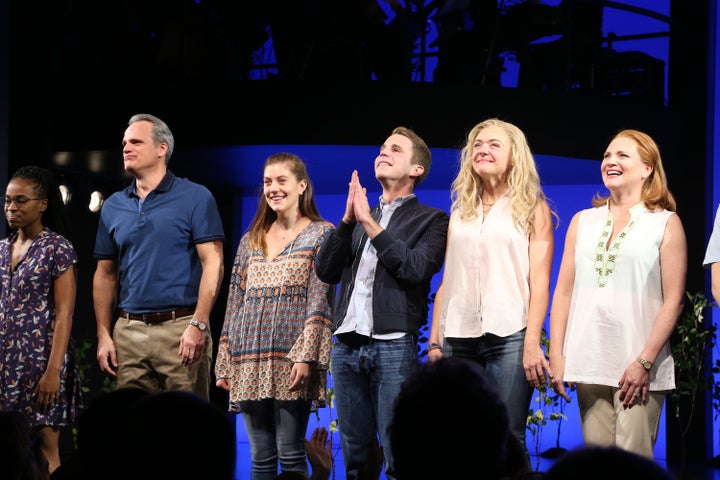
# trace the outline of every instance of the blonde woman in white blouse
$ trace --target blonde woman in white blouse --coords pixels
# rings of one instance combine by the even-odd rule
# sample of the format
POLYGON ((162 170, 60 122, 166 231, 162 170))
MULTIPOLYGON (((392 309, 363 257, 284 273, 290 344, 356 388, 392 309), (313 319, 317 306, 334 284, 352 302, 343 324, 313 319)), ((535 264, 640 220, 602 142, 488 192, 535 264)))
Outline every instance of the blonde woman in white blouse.
POLYGON ((550 275, 554 245, 553 214, 542 191, 534 159, 523 132, 513 124, 492 118, 473 126, 462 149, 460 170, 452 186, 453 200, 442 283, 436 294, 428 350, 428 359, 432 362, 446 355, 474 360, 497 389, 508 410, 511 429, 524 447, 527 416, 534 388, 545 383, 548 365, 540 342, 542 329, 548 308, 550 275))
POLYGON ((574 216, 568 228, 560 270, 551 308, 550 362, 553 388, 568 400, 564 381, 576 386, 584 441, 588 445, 613 445, 652 459, 665 394, 675 387, 674 367, 669 340, 683 307, 687 257, 686 238, 681 221, 675 212, 676 203, 668 188, 658 146, 647 134, 634 130, 623 130, 614 137, 607 148, 601 166, 602 179, 611 195, 592 199, 594 208, 582 210, 574 216))

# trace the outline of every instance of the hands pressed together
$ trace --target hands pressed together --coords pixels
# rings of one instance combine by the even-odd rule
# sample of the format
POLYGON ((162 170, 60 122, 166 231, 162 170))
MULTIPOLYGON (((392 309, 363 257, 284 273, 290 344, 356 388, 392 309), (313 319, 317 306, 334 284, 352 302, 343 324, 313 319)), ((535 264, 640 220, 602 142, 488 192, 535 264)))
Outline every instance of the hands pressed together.
POLYGON ((348 195, 346 203, 346 209, 342 221, 347 224, 364 221, 372 218, 370 206, 367 197, 367 190, 361 185, 357 170, 354 170, 349 183, 348 195))

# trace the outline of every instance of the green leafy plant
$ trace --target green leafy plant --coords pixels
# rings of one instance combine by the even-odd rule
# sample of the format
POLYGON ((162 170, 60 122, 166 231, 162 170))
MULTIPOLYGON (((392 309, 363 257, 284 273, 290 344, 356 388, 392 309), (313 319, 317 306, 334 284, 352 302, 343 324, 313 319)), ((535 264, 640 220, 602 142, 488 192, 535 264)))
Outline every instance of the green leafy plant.
MULTIPOLYGON (((526 427, 532 433, 536 459, 535 470, 539 470, 540 459, 543 455, 540 451, 543 427, 547 425, 549 421, 560 422, 568 419, 562 410, 558 411, 565 400, 557 394, 551 395, 547 393, 551 391, 546 384, 537 389, 538 396, 534 397, 533 402, 537 404, 537 409, 529 408, 526 427), (545 411, 549 409, 549 413, 545 411)), ((560 435, 560 423, 558 423, 556 449, 560 449, 559 443, 560 435)))
POLYGON ((680 429, 681 439, 681 462, 685 464, 686 454, 686 438, 695 415, 698 397, 708 391, 711 392, 716 418, 720 407, 720 387, 715 374, 720 373, 720 361, 708 369, 706 359, 716 345, 716 327, 710 322, 706 324, 704 315, 708 309, 717 306, 703 294, 686 292, 687 301, 675 328, 676 338, 672 350, 675 367, 676 388, 670 395, 670 402, 673 406, 673 413, 680 429))
MULTIPOLYGON (((328 385, 326 393, 327 399, 327 404, 329 419, 330 420, 327 427, 330 439, 333 445, 338 445, 335 441, 335 434, 339 432, 338 420, 336 415, 334 412, 335 404, 334 406, 335 393, 334 388, 332 385, 332 375, 331 377, 332 362, 330 362, 330 367, 327 373, 328 377, 328 385)), ((337 448, 333 454, 333 466, 331 472, 331 477, 333 480, 336 478, 335 459, 340 452, 337 448)), ((323 425, 323 419, 320 413, 320 409, 315 409, 315 414, 316 422, 318 427, 323 425)))
POLYGON ((116 382, 114 378, 105 375, 100 372, 95 355, 94 355, 96 344, 92 341, 85 337, 76 345, 76 360, 79 371, 81 390, 85 396, 96 392, 102 394, 112 391, 116 388, 116 382))
MULTIPOLYGON (((560 438, 562 421, 568 419, 564 412, 565 399, 553 391, 549 386, 549 378, 548 383, 536 389, 538 395, 533 398, 533 404, 537 404, 536 408, 529 408, 526 424, 526 428, 533 435, 533 443, 536 459, 535 470, 538 471, 541 456, 555 457, 565 450, 560 447, 560 438), (557 429, 556 446, 549 451, 540 453, 543 428, 549 423, 547 422, 557 422, 557 429)), ((544 327, 541 333, 541 343, 547 359, 547 353, 549 350, 549 340, 544 327)))
MULTIPOLYGON (((83 409, 93 400, 95 396, 112 391, 116 388, 116 383, 115 379, 103 374, 100 370, 94 353, 96 349, 96 344, 85 336, 81 341, 74 343, 75 359, 77 365, 80 382, 80 387, 83 397, 83 409)), ((77 449, 77 424, 72 427, 72 438, 73 446, 77 449)))

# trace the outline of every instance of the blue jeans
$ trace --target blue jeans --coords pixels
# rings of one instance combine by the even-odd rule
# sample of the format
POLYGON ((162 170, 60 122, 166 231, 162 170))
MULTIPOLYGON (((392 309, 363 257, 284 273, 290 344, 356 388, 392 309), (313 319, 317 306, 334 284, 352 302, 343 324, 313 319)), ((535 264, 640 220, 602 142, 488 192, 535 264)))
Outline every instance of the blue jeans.
POLYGON ((335 340, 331 354, 331 377, 333 383, 343 457, 346 469, 346 480, 355 480, 361 477, 361 470, 368 459, 368 445, 379 436, 385 460, 385 473, 388 480, 394 479, 393 457, 390 447, 388 428, 391 422, 394 402, 406 377, 417 366, 418 356, 416 340, 414 335, 407 335, 397 340, 373 340, 368 345, 350 346, 335 340))
POLYGON ((311 406, 311 402, 304 400, 282 401, 271 399, 265 399, 258 401, 241 401, 240 406, 249 442, 252 466, 251 475, 251 480, 273 480, 278 473, 278 459, 282 471, 297 471, 309 476, 305 445, 305 439, 311 406))
POLYGON ((470 359, 479 364, 489 381, 493 383, 508 409, 510 428, 519 439, 524 449, 526 449, 526 428, 528 412, 532 398, 533 388, 527 381, 523 365, 523 356, 525 333, 525 329, 506 337, 500 337, 490 334, 486 334, 481 337, 471 338, 445 338, 443 349, 444 355, 470 359))

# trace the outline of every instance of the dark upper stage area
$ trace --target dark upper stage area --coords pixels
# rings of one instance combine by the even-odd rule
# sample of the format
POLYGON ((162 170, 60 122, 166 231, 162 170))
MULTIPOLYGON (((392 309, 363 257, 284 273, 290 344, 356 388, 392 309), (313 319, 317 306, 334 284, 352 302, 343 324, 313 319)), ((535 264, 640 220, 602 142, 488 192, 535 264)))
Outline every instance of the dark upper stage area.
MULTIPOLYGON (((346 40, 352 22, 337 21, 331 16, 319 22, 296 10, 297 6, 359 5, 360 0, 341 2, 275 0, 271 2, 196 0, 36 1, 10 1, 9 171, 23 164, 49 164, 54 152, 117 152, 117 156, 90 172, 85 164, 68 164, 67 171, 115 182, 121 177, 120 142, 128 117, 137 112, 152 112, 167 121, 176 136, 177 149, 240 145, 327 144, 379 145, 394 126, 403 125, 416 129, 432 147, 458 147, 473 124, 493 115, 513 122, 525 131, 532 149, 539 154, 599 160, 610 137, 621 128, 638 128, 652 135, 661 147, 671 187, 679 198, 680 212, 690 223, 707 224, 709 210, 705 208, 707 86, 708 7, 704 2, 670 1, 670 17, 664 23, 669 40, 667 78, 659 78, 656 62, 633 55, 616 64, 607 38, 597 38, 597 10, 624 3, 593 0, 562 0, 556 8, 533 11, 510 24, 496 23, 502 34, 481 37, 470 31, 441 43, 437 68, 444 72, 431 82, 386 73, 407 60, 387 36, 378 48, 353 56, 357 44, 346 40), (252 16, 272 5, 292 33, 285 73, 251 81, 252 71, 264 70, 266 57, 247 56, 247 36, 262 24, 264 34, 272 33, 271 20, 252 16), (499 86, 493 53, 511 47, 534 75, 521 75, 516 89, 499 86), (559 31, 558 39, 534 50, 527 46, 527 38, 537 36, 537 32, 559 31), (667 98, 658 99, 657 86, 667 80, 667 98), (386 63, 366 63, 367 54, 386 63), (367 68, 382 78, 371 81, 367 68), (297 67, 298 60, 306 60, 307 69, 297 67)), ((173 168, 189 176, 200 170, 212 189, 213 177, 225 185, 224 169, 209 172, 201 160, 177 157, 173 168)), ((699 252, 704 241, 704 227, 690 240, 699 252)), ((538 2, 514 2, 515 9, 538 2)))
POLYGON ((117 150, 127 117, 139 111, 153 112, 166 120, 176 135, 179 148, 247 144, 347 144, 378 145, 395 125, 409 125, 425 137, 431 147, 457 147, 474 123, 493 115, 515 123, 526 132, 532 148, 539 153, 598 159, 609 137, 620 128, 632 127, 647 131, 660 141, 669 160, 675 156, 677 132, 689 127, 694 135, 704 122, 705 64, 688 65, 686 50, 701 58, 697 47, 708 43, 701 7, 674 0, 670 2, 671 17, 657 16, 671 42, 667 72, 668 94, 665 99, 665 74, 658 61, 641 53, 616 53, 611 39, 602 35, 603 10, 621 8, 638 15, 628 3, 584 0, 500 2, 507 7, 499 11, 494 0, 449 1, 407 0, 391 21, 378 20, 384 0, 307 1, 185 0, 49 1, 26 2, 10 1, 10 163, 49 158, 54 151, 117 150), (517 88, 500 87, 498 59, 509 52, 521 63, 517 88), (418 70, 429 62, 436 61, 432 82, 418 81, 418 70), (409 52, 401 46, 409 41, 416 45, 435 44, 409 52), (531 43, 543 35, 555 39, 539 46, 531 43), (422 36, 434 31, 437 38, 430 43, 422 36))

